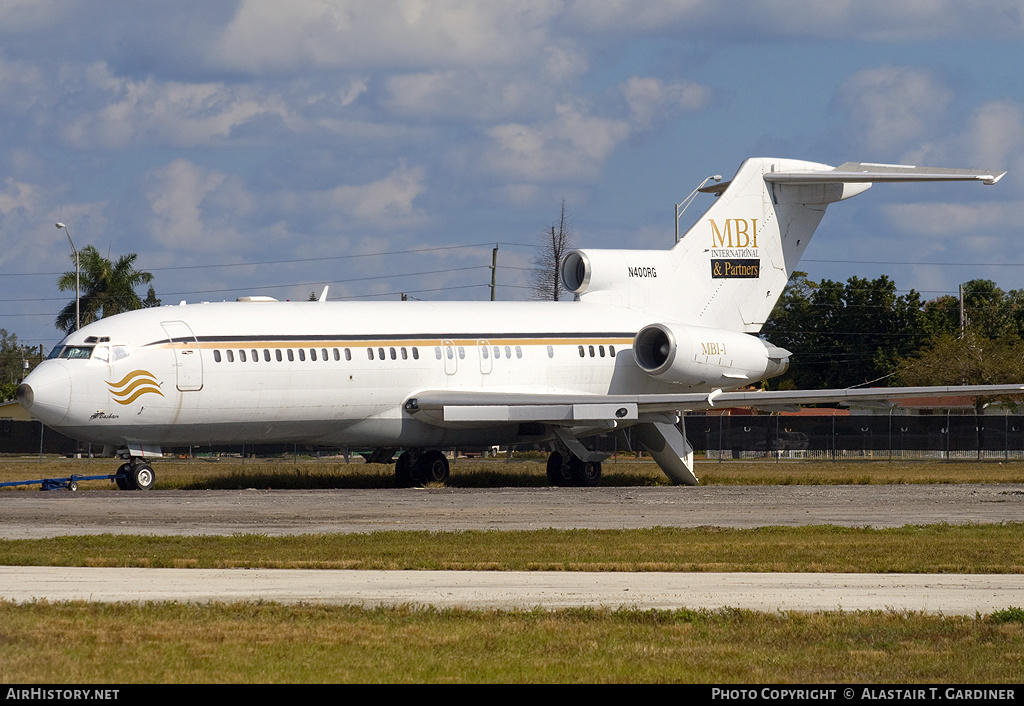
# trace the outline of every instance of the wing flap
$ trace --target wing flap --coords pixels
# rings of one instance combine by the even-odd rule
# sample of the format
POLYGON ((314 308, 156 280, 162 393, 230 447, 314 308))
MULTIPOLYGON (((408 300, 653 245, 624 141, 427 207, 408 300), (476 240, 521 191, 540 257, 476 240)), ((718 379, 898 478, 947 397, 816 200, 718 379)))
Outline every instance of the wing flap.
POLYGON ((602 421, 611 419, 626 420, 636 420, 638 416, 638 406, 634 403, 619 404, 609 403, 563 404, 553 400, 551 403, 533 404, 500 403, 496 404, 442 404, 440 408, 445 422, 546 422, 564 424, 588 421, 602 421))
POLYGON ((444 422, 542 422, 566 425, 582 422, 605 421, 636 421, 645 414, 718 408, 749 407, 768 409, 791 408, 797 405, 832 403, 843 405, 897 405, 901 399, 933 399, 939 407, 941 398, 963 398, 1024 396, 1024 385, 976 385, 972 386, 946 386, 771 391, 698 392, 694 393, 614 395, 596 395, 565 393, 524 393, 493 391, 420 391, 406 401, 405 408, 410 413, 426 412, 444 422))

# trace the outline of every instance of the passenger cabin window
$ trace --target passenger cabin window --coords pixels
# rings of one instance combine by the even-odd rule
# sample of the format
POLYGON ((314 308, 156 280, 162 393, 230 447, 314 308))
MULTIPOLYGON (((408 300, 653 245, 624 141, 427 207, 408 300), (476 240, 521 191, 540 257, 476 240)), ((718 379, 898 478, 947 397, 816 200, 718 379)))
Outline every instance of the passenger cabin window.
POLYGON ((218 363, 221 362, 221 354, 219 350, 215 350, 214 349, 213 354, 214 361, 218 363))

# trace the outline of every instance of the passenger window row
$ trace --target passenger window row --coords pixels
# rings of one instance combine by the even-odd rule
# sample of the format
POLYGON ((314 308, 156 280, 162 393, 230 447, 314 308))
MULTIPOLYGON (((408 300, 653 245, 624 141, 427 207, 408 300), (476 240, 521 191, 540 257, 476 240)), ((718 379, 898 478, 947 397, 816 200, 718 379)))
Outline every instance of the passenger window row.
MULTIPOLYGON (((239 362, 278 361, 316 361, 341 360, 343 355, 345 361, 352 361, 352 350, 348 348, 341 349, 337 348, 301 348, 297 349, 253 349, 227 349, 223 352, 217 348, 213 350, 214 362, 235 362, 236 358, 239 362)), ((418 347, 403 347, 366 347, 367 360, 420 360, 418 347)), ((520 360, 523 355, 522 346, 480 346, 480 354, 485 358, 492 356, 496 359, 514 357, 520 360)), ((615 347, 600 345, 578 345, 579 357, 615 357, 615 347)), ((465 359, 465 346, 435 346, 435 356, 439 361, 445 357, 452 359, 457 354, 459 359, 465 359)), ((554 347, 548 344, 547 353, 549 358, 554 358, 554 347)))
MULTIPOLYGON (((597 357, 606 357, 605 345, 598 345, 595 352, 595 345, 590 345, 588 346, 578 345, 579 357, 587 357, 588 352, 590 358, 597 357)), ((615 357, 615 350, 614 346, 610 345, 608 347, 608 357, 615 357)))
MULTIPOLYGON (((235 362, 236 358, 240 362, 257 362, 261 360, 268 362, 274 360, 278 362, 299 360, 300 362, 309 361, 340 361, 343 356, 346 361, 352 361, 352 352, 350 348, 320 348, 276 349, 272 353, 270 349, 226 349, 223 353, 218 349, 213 350, 213 362, 235 362)), ((367 347, 368 360, 403 359, 419 360, 418 347, 401 347, 377 348, 367 347)))

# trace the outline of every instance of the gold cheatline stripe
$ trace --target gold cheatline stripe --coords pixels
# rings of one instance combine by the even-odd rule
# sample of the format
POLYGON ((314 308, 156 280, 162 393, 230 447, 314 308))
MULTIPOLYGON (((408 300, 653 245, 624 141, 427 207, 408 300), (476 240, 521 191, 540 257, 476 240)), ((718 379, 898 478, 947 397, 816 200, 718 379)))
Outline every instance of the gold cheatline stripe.
MULTIPOLYGON (((478 345, 479 341, 486 341, 489 346, 542 345, 632 345, 633 338, 593 338, 587 339, 571 338, 501 339, 467 339, 463 338, 445 339, 430 339, 383 340, 373 341, 290 341, 286 342, 258 341, 203 342, 198 345, 204 350, 221 349, 251 349, 348 348, 389 347, 413 346, 422 347, 441 346, 447 343, 466 347, 478 345)), ((167 343, 156 346, 160 348, 172 348, 171 344, 167 343)), ((194 347, 195 343, 190 343, 189 347, 194 347)))

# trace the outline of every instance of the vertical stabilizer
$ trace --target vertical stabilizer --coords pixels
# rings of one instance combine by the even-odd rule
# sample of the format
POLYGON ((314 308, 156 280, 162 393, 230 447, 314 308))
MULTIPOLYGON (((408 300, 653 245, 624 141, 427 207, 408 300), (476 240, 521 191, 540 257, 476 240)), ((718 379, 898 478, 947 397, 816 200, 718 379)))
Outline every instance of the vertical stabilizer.
POLYGON ((760 331, 809 243, 829 204, 857 195, 876 182, 975 181, 994 185, 1005 172, 845 162, 838 168, 824 164, 788 159, 757 158, 745 160, 731 181, 705 190, 719 194, 714 204, 671 250, 578 250, 568 253, 562 264, 563 283, 583 301, 618 306, 647 312, 664 320, 705 327, 753 333, 760 331))
POLYGON ((842 185, 778 185, 766 180, 771 174, 798 170, 820 172, 832 170, 828 165, 790 160, 750 159, 743 164, 713 205, 687 233, 673 250, 678 266, 675 279, 688 282, 687 297, 689 305, 681 322, 751 332, 759 331, 781 293, 822 218, 827 204, 865 190, 870 185, 860 185, 848 190, 842 185))

